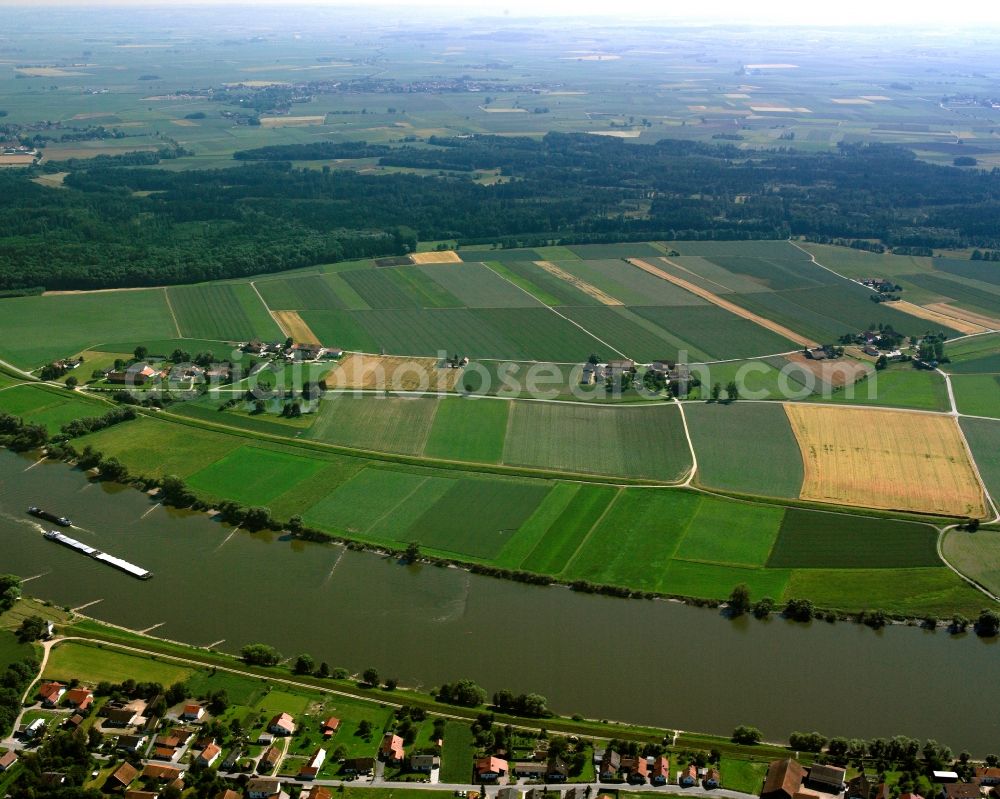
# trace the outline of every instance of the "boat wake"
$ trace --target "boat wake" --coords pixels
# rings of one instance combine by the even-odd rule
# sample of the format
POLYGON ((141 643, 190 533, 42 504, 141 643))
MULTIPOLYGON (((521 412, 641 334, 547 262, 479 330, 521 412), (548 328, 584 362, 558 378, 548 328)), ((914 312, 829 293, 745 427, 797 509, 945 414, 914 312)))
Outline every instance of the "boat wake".
POLYGON ((323 583, 324 586, 330 583, 333 574, 347 550, 347 547, 340 547, 341 550, 335 559, 323 583))
POLYGON ((157 503, 150 508, 144 513, 140 516, 140 520, 144 519, 147 516, 159 507, 163 503, 157 503))
POLYGON ((446 613, 439 617, 434 618, 433 622, 440 623, 446 623, 456 621, 462 618, 465 614, 468 606, 468 602, 471 592, 471 575, 466 572, 465 580, 462 592, 459 597, 445 605, 446 613))

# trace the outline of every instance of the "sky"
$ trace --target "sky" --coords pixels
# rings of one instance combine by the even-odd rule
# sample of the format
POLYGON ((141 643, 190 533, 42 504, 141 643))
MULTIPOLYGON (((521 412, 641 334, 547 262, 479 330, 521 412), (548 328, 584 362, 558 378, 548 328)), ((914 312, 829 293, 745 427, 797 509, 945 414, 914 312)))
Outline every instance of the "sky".
POLYGON ((417 12, 425 19, 432 6, 449 14, 462 17, 481 16, 536 16, 604 17, 617 20, 648 19, 666 22, 734 22, 766 25, 803 24, 848 26, 911 25, 951 27, 1000 26, 1000 2, 969 0, 957 5, 909 0, 839 0, 824 3, 805 0, 633 0, 618 4, 603 0, 265 0, 87 0, 0 0, 0 6, 50 5, 55 6, 181 7, 187 5, 235 5, 272 9, 288 6, 312 5, 333 8, 340 5, 392 8, 407 13, 417 12))

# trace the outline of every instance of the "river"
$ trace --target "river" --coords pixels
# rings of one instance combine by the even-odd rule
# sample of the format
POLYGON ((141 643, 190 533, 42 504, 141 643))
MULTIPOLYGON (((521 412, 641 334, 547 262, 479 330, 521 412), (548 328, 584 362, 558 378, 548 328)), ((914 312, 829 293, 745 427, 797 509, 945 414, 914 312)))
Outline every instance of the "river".
POLYGON ((718 612, 665 601, 623 600, 472 575, 458 569, 422 565, 406 566, 374 554, 234 530, 204 515, 167 509, 137 490, 93 481, 62 463, 41 463, 0 449, 0 570, 29 578, 24 591, 107 621, 168 638, 234 652, 252 640, 272 644, 288 655, 304 652, 355 672, 370 666, 406 685, 425 687, 468 676, 492 691, 502 687, 544 694, 558 712, 726 734, 742 722, 760 727, 768 739, 783 740, 793 729, 859 738, 904 734, 983 754, 1000 749, 1000 687, 997 643, 900 626, 875 631, 850 623, 799 625, 782 620, 724 619, 718 612), (142 582, 42 538, 39 523, 24 513, 30 503, 71 517, 75 526, 68 534, 154 572, 154 579, 142 582))

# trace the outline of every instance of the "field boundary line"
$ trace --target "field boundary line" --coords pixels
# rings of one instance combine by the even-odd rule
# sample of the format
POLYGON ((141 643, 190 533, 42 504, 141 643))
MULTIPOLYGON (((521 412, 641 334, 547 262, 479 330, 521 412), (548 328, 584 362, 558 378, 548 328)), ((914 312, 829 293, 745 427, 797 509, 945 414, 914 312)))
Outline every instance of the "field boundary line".
POLYGON ((249 284, 265 309, 283 334, 288 338, 292 338, 289 331, 278 317, 275 311, 271 310, 256 286, 254 280, 250 280, 249 284))
MULTIPOLYGON (((704 288, 659 268, 639 258, 626 258, 627 263, 653 276, 673 284, 740 318, 747 320, 779 336, 803 346, 816 347, 817 343, 792 329, 759 315, 704 288)), ((659 259, 676 268, 681 268, 669 258, 664 256, 659 259)))
POLYGON ((178 339, 184 339, 181 329, 170 299, 168 287, 163 287, 163 290, 166 303, 174 324, 178 339))
MULTIPOLYGON (((630 357, 608 343, 572 319, 559 312, 555 308, 544 303, 540 303, 546 308, 554 314, 559 317, 575 326, 595 340, 607 347, 617 354, 624 358, 630 357)), ((507 278, 485 263, 484 264, 488 269, 509 284, 513 286, 530 297, 537 302, 541 301, 528 291, 507 278)))
MULTIPOLYGON (((572 554, 567 560, 565 565, 556 576, 560 579, 565 579, 564 576, 578 556, 594 532, 607 516, 619 500, 622 494, 622 488, 618 487, 615 494, 604 510, 589 528, 585 536, 582 538, 572 554)), ((539 545, 543 542, 539 540, 539 545)))
POLYGON ((689 449, 692 459, 692 465, 689 473, 687 477, 680 485, 684 487, 690 487, 694 479, 697 472, 698 464, 697 456, 692 437, 689 428, 682 402, 677 397, 673 397, 673 401, 678 408, 689 449))

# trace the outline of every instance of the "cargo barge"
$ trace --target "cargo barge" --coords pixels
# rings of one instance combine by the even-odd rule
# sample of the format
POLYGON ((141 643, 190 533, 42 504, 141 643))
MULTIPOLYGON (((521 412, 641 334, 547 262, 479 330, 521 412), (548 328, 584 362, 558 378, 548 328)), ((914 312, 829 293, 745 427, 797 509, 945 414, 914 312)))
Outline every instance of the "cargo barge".
POLYGON ((138 579, 147 580, 153 576, 151 572, 122 559, 103 552, 75 539, 69 537, 57 531, 50 531, 43 534, 46 539, 59 543, 67 547, 120 570, 138 579))
POLYGON ((72 522, 68 518, 56 515, 37 506, 32 506, 27 509, 28 514, 52 523, 67 527, 72 526, 72 522))

